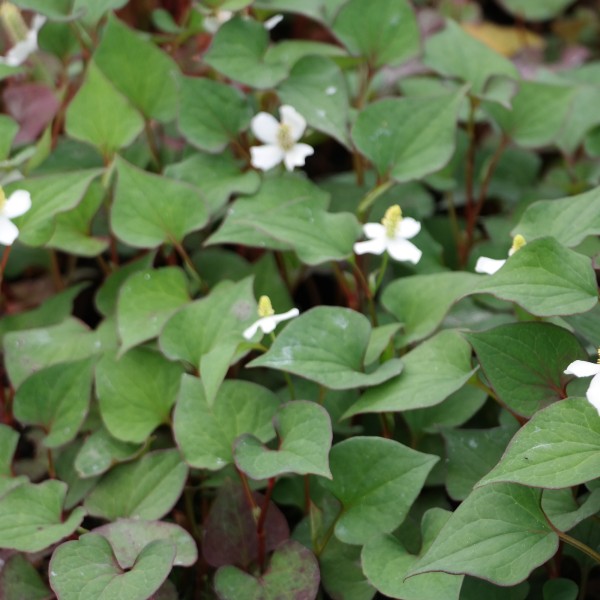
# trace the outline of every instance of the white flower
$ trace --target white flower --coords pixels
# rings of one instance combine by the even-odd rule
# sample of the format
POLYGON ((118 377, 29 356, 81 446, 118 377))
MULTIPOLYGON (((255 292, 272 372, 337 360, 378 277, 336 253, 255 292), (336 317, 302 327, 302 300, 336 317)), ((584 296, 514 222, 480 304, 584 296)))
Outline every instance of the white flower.
POLYGON ((381 223, 368 223, 363 225, 363 231, 368 241, 354 243, 354 252, 359 255, 367 253, 381 254, 386 250, 393 259, 400 261, 407 261, 417 264, 423 253, 409 240, 418 234, 422 225, 417 221, 409 217, 403 219, 401 210, 398 205, 394 205, 387 209, 381 223))
POLYGON ((295 317, 299 315, 299 310, 294 308, 287 312, 279 315, 275 314, 270 300, 268 296, 261 296, 258 303, 258 313, 260 318, 243 332, 243 337, 248 340, 252 339, 259 329, 265 334, 273 332, 278 323, 295 317))
POLYGON ((25 37, 13 46, 4 57, 0 57, 0 63, 13 67, 18 66, 25 62, 28 57, 38 49, 37 37, 39 31, 46 21, 44 16, 37 14, 33 17, 31 29, 29 29, 25 37))
MULTIPOLYGON (((577 377, 588 377, 593 376, 586 393, 587 399, 598 412, 600 417, 600 364, 585 361, 577 360, 570 364, 564 372, 566 374, 574 375, 577 377)), ((598 351, 598 363, 600 363, 600 348, 598 351)))
MULTIPOLYGON (((506 263, 506 259, 503 260, 499 259, 494 259, 486 257, 479 257, 475 266, 475 271, 479 273, 489 274, 491 275, 495 273, 506 263)), ((526 244, 525 238, 522 235, 518 234, 513 239, 513 243, 508 253, 509 257, 526 244)))
POLYGON ((268 113, 260 112, 251 120, 251 129, 256 137, 266 145, 251 147, 251 164, 256 168, 266 171, 283 161, 287 170, 291 171, 297 166, 304 166, 306 157, 314 154, 314 150, 309 144, 297 143, 304 133, 306 126, 306 121, 292 106, 284 105, 279 108, 281 123, 268 113))
POLYGON ((5 196, 4 191, 0 187, 0 244, 7 246, 12 245, 19 233, 18 228, 12 223, 11 219, 22 215, 30 209, 31 205, 31 200, 30 193, 24 190, 17 190, 11 194, 8 200, 5 196))

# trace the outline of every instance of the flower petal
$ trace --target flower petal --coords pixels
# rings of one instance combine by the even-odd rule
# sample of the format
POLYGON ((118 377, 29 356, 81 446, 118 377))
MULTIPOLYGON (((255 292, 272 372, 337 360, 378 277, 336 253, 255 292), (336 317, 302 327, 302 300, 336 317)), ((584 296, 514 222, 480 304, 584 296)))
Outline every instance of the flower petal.
POLYGON ((370 239, 381 238, 386 238, 386 231, 384 226, 380 223, 367 223, 363 225, 363 231, 366 237, 370 239))
POLYGON ((594 375, 600 374, 600 365, 592 362, 586 361, 576 360, 568 365, 568 366, 564 373, 574 375, 577 377, 588 377, 594 375))
POLYGON ((5 216, 0 216, 0 244, 7 246, 11 246, 18 236, 19 232, 18 228, 9 220, 5 216))
POLYGON ((290 129, 290 133, 293 140, 295 142, 301 138, 306 128, 306 122, 303 116, 298 113, 291 105, 282 105, 279 110, 282 124, 287 125, 290 129))
POLYGON ((277 144, 277 137, 280 125, 273 115, 265 112, 260 112, 251 119, 251 129, 256 138, 262 142, 269 144, 277 144))
POLYGON ((415 236, 420 232, 421 228, 421 223, 410 217, 406 217, 401 219, 397 232, 397 236, 406 239, 410 239, 415 236))
POLYGON ((40 14, 35 14, 32 20, 31 25, 31 29, 37 32, 40 30, 47 20, 48 19, 44 16, 40 14))
POLYGON ((356 255, 361 255, 367 253, 380 255, 386 250, 387 244, 387 239, 384 237, 380 237, 369 240, 361 242, 355 243, 353 248, 356 255))
POLYGON ((288 320, 298 316, 300 314, 298 308, 294 308, 284 313, 273 315, 269 318, 273 320, 275 325, 280 322, 288 320))
POLYGON ((500 260, 494 259, 487 257, 479 257, 475 266, 475 271, 478 273, 482 273, 491 275, 495 273, 505 264, 506 260, 500 260))
POLYGON ((586 394, 587 399, 598 412, 600 417, 600 376, 596 375, 592 380, 586 394))
POLYGON ((248 340, 251 340, 254 336, 258 330, 261 325, 263 318, 260 318, 251 325, 246 329, 245 329, 243 333, 243 337, 248 340))
POLYGON ((288 171, 292 171, 297 166, 304 166, 306 157, 314 154, 314 150, 309 144, 299 143, 293 146, 289 151, 285 152, 284 159, 285 166, 288 171))
POLYGON ((277 14, 263 22, 263 27, 269 31, 271 30, 279 24, 284 18, 285 17, 281 14, 277 14))
POLYGON ((410 241, 400 238, 396 238, 388 243, 387 250, 391 257, 399 261, 407 261, 417 265, 423 253, 410 241))
POLYGON ((31 208, 31 197, 29 192, 24 190, 15 190, 6 201, 1 214, 10 219, 23 215, 31 208))
POLYGON ((264 171, 271 169, 282 161, 284 157, 284 151, 277 146, 269 144, 261 146, 255 146, 250 148, 251 156, 251 165, 264 171))

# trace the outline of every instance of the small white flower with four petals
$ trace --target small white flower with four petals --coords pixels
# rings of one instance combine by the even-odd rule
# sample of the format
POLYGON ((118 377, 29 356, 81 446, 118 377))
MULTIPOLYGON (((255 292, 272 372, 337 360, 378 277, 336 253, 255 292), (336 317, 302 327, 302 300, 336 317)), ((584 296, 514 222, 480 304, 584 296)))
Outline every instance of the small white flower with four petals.
POLYGON ((597 363, 585 361, 577 360, 569 364, 567 368, 563 373, 573 375, 577 377, 588 377, 593 376, 586 393, 587 399, 598 412, 600 417, 600 348, 598 351, 598 359, 597 363))
POLYGON ((31 200, 30 193, 24 190, 16 190, 7 199, 1 187, 0 188, 0 244, 7 246, 11 246, 18 236, 19 232, 17 226, 12 223, 11 219, 22 215, 30 209, 31 205, 31 200))
POLYGON ((266 171, 283 162, 287 170, 291 171, 297 166, 304 166, 306 157, 314 154, 314 150, 310 145, 303 143, 298 143, 306 128, 306 121, 292 106, 282 105, 279 110, 282 122, 277 121, 271 114, 264 112, 259 113, 251 120, 251 129, 256 138, 265 144, 250 148, 251 156, 251 164, 256 168, 266 171))
POLYGON ((243 337, 248 340, 252 339, 259 329, 265 334, 272 333, 276 327, 278 323, 295 317, 299 315, 299 310, 294 308, 282 314, 277 315, 274 311, 270 300, 268 296, 264 295, 260 297, 258 304, 258 314, 260 318, 243 332, 243 337))
MULTIPOLYGON (((482 256, 478 258, 475 267, 475 272, 491 275, 495 273, 506 263, 506 259, 494 259, 482 256)), ((512 255, 526 244, 525 238, 522 235, 518 234, 513 238, 513 243, 508 253, 509 258, 512 255)))
POLYGON ((381 223, 367 223, 363 225, 363 232, 369 240, 354 244, 354 252, 358 255, 368 253, 380 255, 386 250, 393 259, 400 261, 407 261, 417 265, 423 253, 409 240, 420 232, 421 224, 414 219, 409 217, 403 218, 399 205, 392 205, 386 212, 381 223))
POLYGON ((15 67, 24 63, 30 55, 37 51, 38 47, 38 33, 46 21, 44 16, 37 14, 33 18, 31 27, 27 32, 24 38, 14 44, 4 57, 0 57, 0 63, 8 66, 15 67))

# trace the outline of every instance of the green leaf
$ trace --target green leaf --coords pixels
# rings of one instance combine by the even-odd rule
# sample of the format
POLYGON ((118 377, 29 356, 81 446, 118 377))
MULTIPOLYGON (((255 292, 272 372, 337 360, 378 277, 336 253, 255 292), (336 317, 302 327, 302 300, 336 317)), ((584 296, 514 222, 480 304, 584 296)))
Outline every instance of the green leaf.
POLYGON ((522 19, 536 21, 549 19, 557 16, 568 6, 574 2, 574 0, 528 0, 526 3, 521 0, 500 0, 500 2, 506 10, 522 19))
POLYGON ((544 600, 576 600, 579 596, 579 589, 576 583, 569 579, 562 578, 559 578, 546 581, 543 587, 543 596, 544 600))
MULTIPOLYGON (((75 458, 82 445, 82 439, 77 439, 73 443, 69 444, 53 455, 54 463, 56 474, 56 478, 64 482, 68 485, 68 490, 64 502, 64 510, 70 510, 81 503, 83 499, 96 484, 99 478, 93 477, 85 479, 81 478, 75 469, 74 464, 75 458)), ((90 421, 95 418, 91 416, 90 421)))
POLYGON ((73 11, 75 12, 79 9, 86 9, 81 19, 85 23, 89 25, 94 25, 106 14, 110 11, 121 8, 126 4, 128 0, 73 0, 73 11))
POLYGON ((540 409, 565 397, 565 389, 569 378, 563 372, 570 363, 576 360, 585 360, 589 357, 575 336, 564 329, 548 323, 529 322, 503 325, 483 332, 466 334, 466 338, 472 345, 485 375, 491 386, 504 403, 519 414, 526 416, 530 416, 540 409))
POLYGON ((248 127, 252 114, 246 96, 232 86, 203 78, 194 78, 184 77, 182 81, 179 117, 179 130, 188 142, 205 151, 215 153, 222 151, 239 133, 248 127))
POLYGON ((91 395, 94 360, 89 358, 69 363, 54 365, 36 372, 22 383, 14 397, 14 415, 22 424, 42 426, 46 433, 43 443, 48 448, 54 448, 65 444, 75 438, 87 414, 91 395))
POLYGON ((428 66, 442 75, 459 79, 463 82, 471 84, 470 93, 477 95, 483 94, 491 77, 501 75, 516 79, 520 78, 518 72, 511 61, 470 35, 458 24, 452 20, 448 20, 443 31, 429 37, 426 42, 424 62, 428 66))
POLYGON ((342 502, 343 510, 335 525, 335 535, 343 542, 350 544, 363 544, 377 534, 391 532, 403 522, 412 504, 419 494, 429 472, 439 459, 413 450, 395 441, 376 437, 363 436, 349 439, 334 445, 330 453, 330 468, 334 479, 325 482, 325 486, 342 502))
POLYGON ((0 596, 6 600, 16 600, 20 599, 35 600, 47 600, 52 597, 52 593, 44 583, 36 568, 21 554, 14 554, 4 562, 0 575, 0 596))
POLYGON ((265 60, 265 53, 269 44, 269 34, 263 25, 253 20, 235 17, 221 26, 215 35, 208 51, 204 56, 204 62, 230 79, 250 86, 257 89, 267 89, 273 87, 287 75, 287 70, 284 65, 277 62, 269 62, 265 60))
POLYGON ((56 174, 17 181, 6 186, 6 193, 7 197, 17 189, 30 191, 32 204, 30 210, 16 220, 19 230, 19 241, 31 246, 38 246, 43 245, 51 238, 54 227, 54 217, 58 214, 68 211, 76 207, 82 199, 91 181, 100 175, 102 171, 97 169, 56 174))
POLYGON ((67 489, 66 483, 55 480, 48 480, 39 484, 23 483, 0 497, 0 547, 25 552, 38 552, 56 543, 72 534, 81 523, 85 515, 85 511, 81 508, 76 508, 63 523, 62 518, 63 503, 67 489))
POLYGON ((159 269, 150 269, 137 272, 130 276, 122 286, 120 290, 117 306, 117 326, 122 345, 119 351, 120 355, 124 354, 129 349, 157 336, 161 331, 164 325, 175 312, 190 301, 189 295, 187 290, 188 282, 182 270, 176 267, 166 267, 159 269))
POLYGON ((543 491, 542 498, 542 509, 555 528, 564 532, 571 529, 581 522, 597 513, 600 509, 600 489, 596 489, 586 496, 575 498, 572 488, 565 488, 561 489, 547 489, 543 491))
POLYGON ((52 19, 61 20, 70 15, 71 11, 71 6, 72 0, 55 0, 51 3, 49 3, 45 0, 15 0, 14 4, 19 7, 28 10, 32 10, 40 13, 52 19))
POLYGON ((292 473, 301 475, 312 474, 332 478, 328 463, 328 456, 332 441, 331 421, 327 411, 316 403, 308 401, 293 401, 281 405, 273 418, 273 423, 279 439, 277 450, 271 450, 262 445, 261 440, 249 433, 242 435, 236 442, 234 448, 234 457, 237 468, 254 480, 269 479, 283 474, 292 473))
POLYGON ((341 70, 331 59, 318 56, 306 56, 295 63, 288 78, 278 86, 278 93, 282 104, 292 105, 306 120, 309 126, 331 136, 348 148, 351 144, 349 134, 349 114, 350 106, 346 81, 341 70))
POLYGON ((148 544, 156 540, 165 540, 171 542, 176 547, 176 553, 173 562, 173 566, 191 566, 196 562, 198 553, 195 541, 185 529, 173 523, 135 519, 120 519, 115 522, 95 528, 92 533, 100 535, 108 541, 119 565, 123 569, 131 569, 135 565, 138 555, 148 544))
POLYGON ((150 452, 137 461, 120 465, 114 468, 103 477, 84 502, 84 506, 90 515, 103 518, 111 521, 120 518, 129 518, 155 520, 161 518, 171 510, 181 494, 189 471, 177 449, 150 452))
POLYGON ((520 233, 528 242, 541 237, 548 236, 553 237, 565 247, 574 247, 578 245, 588 236, 600 234, 600 186, 585 193, 558 199, 537 201, 527 207, 518 224, 513 230, 513 234, 520 233))
POLYGON ((412 276, 396 280, 385 288, 382 295, 382 303, 385 308, 394 315, 399 322, 403 324, 403 331, 399 334, 400 344, 404 346, 427 337, 437 329, 453 304, 476 288, 480 280, 476 274, 462 272, 447 272, 412 276))
POLYGON ((198 187, 206 201, 211 215, 223 208, 232 195, 249 195, 257 192, 262 182, 257 172, 253 170, 242 172, 240 163, 233 157, 229 151, 224 151, 216 155, 194 153, 181 162, 169 165, 165 170, 165 176, 184 181, 198 187))
POLYGON ((103 330, 90 331, 84 324, 73 318, 68 318, 60 324, 48 327, 8 333, 4 339, 5 364, 11 381, 14 387, 18 388, 25 379, 34 373, 44 368, 61 363, 67 363, 90 357, 112 348, 112 344, 103 330))
POLYGON ((96 256, 107 250, 109 240, 91 236, 90 232, 92 220, 98 211, 104 199, 104 190, 98 181, 93 181, 78 206, 71 210, 57 215, 53 234, 46 244, 46 247, 55 248, 71 254, 89 257, 96 256))
POLYGON ((228 243, 278 250, 294 250, 303 263, 314 265, 333 260, 342 260, 351 254, 353 244, 360 234, 358 223, 353 215, 346 213, 331 214, 327 212, 328 196, 311 182, 296 175, 284 175, 279 177, 265 180, 261 188, 255 196, 238 200, 232 205, 223 224, 207 241, 206 245, 228 243))
POLYGON ((359 413, 372 412, 402 411, 433 406, 440 403, 463 386, 476 370, 471 367, 471 350, 469 345, 457 331, 447 330, 439 333, 403 356, 402 361, 404 367, 401 374, 382 384, 365 391, 359 400, 345 412, 344 419, 359 413))
POLYGON ((13 141, 19 129, 19 125, 13 119, 6 115, 0 115, 0 161, 6 160, 8 158, 13 141))
POLYGON ((465 429, 447 430, 442 433, 446 444, 447 462, 446 488, 449 495, 453 500, 461 501, 468 497, 476 483, 490 471, 499 461, 507 445, 517 428, 516 424, 509 427, 505 426, 486 429, 465 429))
POLYGON ((419 27, 412 6, 405 0, 371 0, 367 11, 362 0, 351 0, 342 7, 333 24, 333 34, 340 39, 352 54, 365 58, 371 67, 378 68, 387 65, 398 65, 417 55, 420 51, 419 27))
POLYGON ((116 162, 118 177, 114 201, 111 211, 111 224, 116 235, 125 243, 138 248, 155 248, 164 243, 180 243, 187 233, 201 229, 206 224, 208 217, 207 208, 197 189, 187 184, 143 171, 118 158, 116 162))
POLYGON ((568 398, 536 413, 530 421, 524 425, 512 440, 500 462, 478 485, 494 482, 508 481, 536 487, 553 488, 570 487, 600 477, 600 421, 596 410, 584 398, 568 398))
POLYGON ((499 298, 515 302, 532 314, 538 316, 569 315, 588 311, 597 304, 598 298, 596 279, 589 258, 565 248, 552 238, 546 237, 529 243, 514 254, 498 272, 491 276, 482 276, 482 282, 473 292, 489 293, 499 298))
POLYGON ((377 360, 393 340, 397 332, 401 329, 402 325, 399 323, 391 323, 389 324, 373 328, 371 334, 365 355, 364 361, 365 365, 369 365, 377 360))
POLYGON ((521 81, 518 91, 511 101, 511 110, 495 102, 485 102, 483 106, 497 123, 505 134, 517 145, 527 148, 535 148, 551 144, 559 133, 567 116, 574 94, 574 86, 556 85, 531 81, 521 81))
POLYGON ((0 476, 5 477, 10 477, 12 474, 11 467, 14 453, 18 444, 19 434, 16 430, 0 422, 0 476))
POLYGON ((130 145, 143 129, 144 125, 142 117, 114 87, 109 79, 103 75, 94 62, 89 62, 84 82, 76 95, 70 103, 66 115, 65 127, 69 136, 96 146, 105 157, 110 157, 119 149, 130 145))
POLYGON ((269 390, 253 383, 240 380, 226 380, 220 388, 212 405, 207 400, 201 380, 184 374, 174 416, 173 430, 177 443, 186 461, 190 466, 203 469, 216 470, 233 463, 232 447, 237 437, 243 434, 250 434, 263 443, 270 441, 276 435, 271 421, 279 406, 279 399, 269 390))
POLYGON ((458 114, 466 89, 464 88, 458 92, 430 97, 393 98, 380 100, 370 104, 359 113, 352 131, 352 138, 358 150, 368 158, 382 176, 389 176, 396 181, 403 182, 414 180, 437 171, 446 165, 454 153, 455 145, 456 125, 458 114))
POLYGON ((409 576, 435 571, 458 574, 466 574, 489 580, 497 585, 508 586, 521 582, 536 568, 551 558, 556 552, 558 545, 558 536, 549 526, 540 507, 540 491, 512 484, 499 484, 478 488, 456 509, 427 552, 410 572, 409 576))
POLYGON ((271 63, 276 62, 285 65, 288 70, 293 68, 296 63, 302 59, 309 56, 324 57, 329 57, 335 59, 347 58, 347 53, 338 45, 310 40, 290 39, 280 41, 275 45, 270 46, 265 54, 265 60, 271 63))
POLYGON ((130 460, 140 453, 143 447, 141 445, 124 442, 116 439, 111 436, 103 426, 86 438, 74 461, 74 467, 80 477, 85 478, 95 477, 101 475, 114 465, 127 460, 130 460))
POLYGON ((404 600, 450 600, 459 598, 463 577, 444 573, 428 573, 406 579, 404 577, 417 561, 429 548, 441 529, 447 521, 451 513, 435 507, 425 513, 422 523, 423 546, 416 556, 408 551, 401 540, 391 535, 380 536, 370 539, 362 550, 361 561, 365 574, 371 583, 386 597, 396 598, 404 600))
POLYGON ((173 121, 177 111, 179 70, 175 62, 165 53, 149 42, 145 40, 114 16, 110 16, 100 44, 94 54, 95 63, 109 81, 130 100, 146 119, 155 119, 162 122, 173 121))
POLYGON ((329 25, 341 7, 347 0, 305 0, 300 3, 296 0, 256 0, 254 5, 258 8, 262 8, 274 11, 290 12, 304 15, 324 24, 329 25))
POLYGON ((96 390, 103 420, 111 435, 122 441, 137 443, 144 442, 157 426, 170 422, 170 411, 176 399, 183 367, 179 364, 167 361, 161 354, 147 348, 142 347, 131 350, 119 359, 112 353, 106 353, 98 363, 96 369, 96 390))
POLYGON ((273 554, 266 572, 258 579, 234 566, 225 566, 220 568, 215 575, 215 589, 220 600, 296 600, 300 599, 313 600, 317 597, 320 579, 318 561, 309 550, 296 541, 288 540, 278 547, 273 554))
POLYGON ((312 309, 290 322, 273 343, 269 351, 249 363, 247 367, 269 367, 298 375, 321 384, 332 389, 349 389, 357 387, 376 385, 398 374, 402 369, 402 363, 396 358, 382 364, 375 372, 364 373, 364 359, 371 334, 371 327, 367 318, 360 313, 347 308, 320 306, 312 309))
POLYGON ((170 541, 156 540, 147 545, 138 555, 135 565, 126 572, 117 564, 110 544, 104 537, 92 533, 84 535, 78 540, 64 543, 55 550, 50 565, 50 585, 61 600, 77 600, 82 597, 91 598, 121 598, 125 600, 145 600, 153 595, 167 577, 172 567, 175 554, 175 547, 170 541))

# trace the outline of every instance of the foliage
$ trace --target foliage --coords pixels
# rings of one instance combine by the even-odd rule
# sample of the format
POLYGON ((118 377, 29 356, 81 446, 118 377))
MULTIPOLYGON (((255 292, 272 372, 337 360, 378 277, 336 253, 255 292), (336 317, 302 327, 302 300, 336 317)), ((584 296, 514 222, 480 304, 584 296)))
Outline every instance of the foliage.
POLYGON ((600 58, 597 54, 600 21, 585 0, 465 2, 450 0, 155 0, 15 0, 0 5, 4 51, 0 73, 5 114, 0 115, 0 241, 6 242, 0 263, 2 366, 0 393, 0 598, 40 599, 370 600, 374 596, 416 600, 500 598, 591 598, 600 581, 600 365, 594 364, 600 333, 597 278, 600 252, 600 58))

